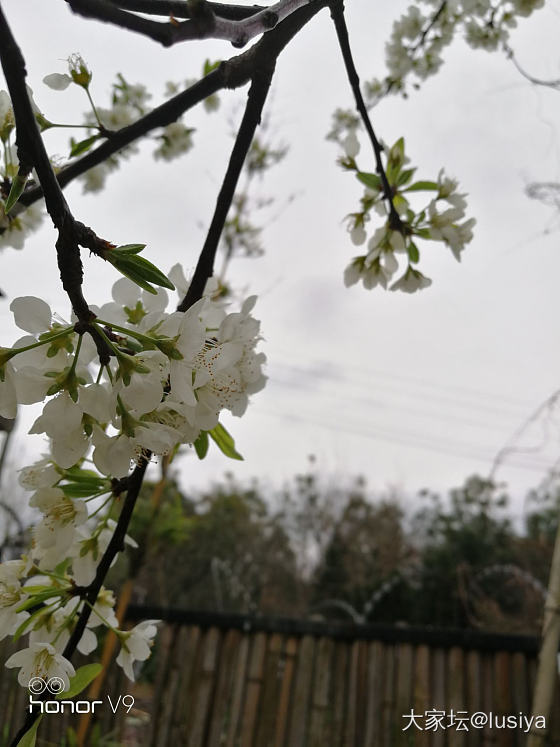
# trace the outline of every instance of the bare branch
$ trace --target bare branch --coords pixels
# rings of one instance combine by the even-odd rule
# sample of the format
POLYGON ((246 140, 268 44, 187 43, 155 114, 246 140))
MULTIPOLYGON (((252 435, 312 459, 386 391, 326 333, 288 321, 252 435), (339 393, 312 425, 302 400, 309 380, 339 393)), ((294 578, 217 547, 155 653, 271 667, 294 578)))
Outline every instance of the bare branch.
MULTIPOLYGON (((191 19, 193 15, 191 5, 185 0, 109 0, 110 3, 125 10, 144 13, 150 15, 172 16, 176 18, 191 19)), ((247 18, 267 8, 257 5, 248 6, 242 5, 231 5, 223 3, 207 2, 215 15, 223 19, 236 20, 247 18)))
POLYGON ((239 128, 226 173, 217 200, 213 218, 190 285, 186 296, 178 307, 178 311, 185 311, 202 297, 206 282, 213 274, 214 262, 219 242, 232 202, 242 169, 257 127, 260 123, 263 109, 269 90, 276 60, 272 59, 264 70, 258 72, 255 76, 248 94, 247 104, 241 124, 239 128))
MULTIPOLYGON (((58 232, 58 238, 56 242, 57 260, 63 287, 69 298, 75 314, 82 323, 88 324, 94 317, 82 293, 83 268, 80 256, 79 241, 80 232, 84 227, 75 221, 55 175, 38 128, 25 81, 27 73, 24 58, 11 32, 1 8, 0 9, 0 58, 12 102, 16 124, 16 140, 20 171, 29 173, 34 166, 41 183, 47 209, 58 232)), ((98 336, 94 336, 101 362, 108 361, 108 350, 103 340, 98 336)))
POLYGON ((66 0, 73 12, 83 16, 97 19, 146 36, 166 47, 185 41, 210 38, 228 41, 238 48, 244 46, 253 38, 268 31, 297 10, 310 4, 314 0, 281 0, 267 8, 258 10, 247 17, 236 19, 220 16, 217 8, 212 4, 202 0, 190 3, 190 13, 189 20, 178 22, 173 19, 163 22, 150 20, 123 9, 110 0, 66 0))
POLYGON ((360 82, 353 58, 344 13, 344 5, 343 0, 332 0, 330 4, 331 14, 335 27, 339 44, 345 65, 349 82, 353 92, 357 108, 369 137, 375 154, 376 168, 381 180, 384 194, 389 206, 389 225, 394 230, 400 230, 402 223, 399 215, 394 206, 392 192, 383 165, 381 156, 382 148, 376 136, 361 91, 360 82))

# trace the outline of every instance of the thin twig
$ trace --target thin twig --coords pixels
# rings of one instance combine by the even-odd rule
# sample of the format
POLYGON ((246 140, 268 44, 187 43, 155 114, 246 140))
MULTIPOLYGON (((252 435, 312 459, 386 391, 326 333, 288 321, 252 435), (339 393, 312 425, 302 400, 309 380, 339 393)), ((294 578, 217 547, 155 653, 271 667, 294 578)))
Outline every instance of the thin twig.
POLYGON ((548 87, 556 90, 560 90, 560 79, 543 79, 537 78, 528 73, 520 64, 517 59, 512 48, 505 44, 504 45, 504 50, 508 58, 512 61, 518 72, 532 84, 544 87, 548 87))
POLYGON ((376 168, 382 183, 384 195, 389 205, 389 225, 394 230, 401 230, 402 222, 393 202, 393 194, 384 169, 381 154, 383 149, 375 134, 361 91, 359 78, 353 58, 349 40, 349 36, 344 14, 344 5, 342 0, 330 0, 331 14, 335 27, 349 82, 353 92, 357 108, 369 137, 375 154, 376 168))

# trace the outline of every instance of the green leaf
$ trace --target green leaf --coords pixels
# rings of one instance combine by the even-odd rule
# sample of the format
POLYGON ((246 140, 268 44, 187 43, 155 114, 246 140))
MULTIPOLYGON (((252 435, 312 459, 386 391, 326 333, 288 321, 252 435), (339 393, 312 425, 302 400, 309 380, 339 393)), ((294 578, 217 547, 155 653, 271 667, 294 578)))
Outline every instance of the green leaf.
POLYGON ((243 460, 243 458, 236 450, 234 440, 224 427, 219 423, 214 429, 208 431, 208 435, 212 438, 218 447, 224 454, 230 458, 238 460, 243 460))
POLYGON ((68 498, 81 498, 90 496, 99 493, 104 487, 108 493, 112 489, 104 483, 91 484, 79 483, 59 484, 58 486, 68 498))
POLYGON ((69 685, 69 689, 55 696, 59 700, 72 698, 80 693, 99 675, 103 668, 103 666, 99 663, 93 663, 82 666, 78 669, 75 674, 70 680, 69 685))
POLYGON ((193 444, 198 457, 200 460, 204 459, 208 451, 209 446, 208 433, 205 431, 201 431, 199 435, 193 444))
POLYGON ((16 204, 24 190, 28 179, 29 174, 21 175, 18 173, 12 181, 11 188, 4 209, 6 214, 10 212, 11 208, 16 204))
POLYGON ((436 182, 430 181, 419 181, 414 183, 402 191, 408 192, 413 191, 439 191, 439 186, 436 182))
POLYGON ((35 747, 37 735, 38 728, 42 719, 42 715, 40 715, 36 720, 32 726, 24 735, 18 743, 16 747, 35 747))
POLYGON ((76 465, 72 467, 64 470, 64 477, 69 480, 77 482, 82 481, 90 481, 93 479, 100 479, 99 475, 96 471, 88 469, 84 469, 76 465))
POLYGON ((27 628, 35 623, 39 617, 50 611, 48 607, 42 607, 37 610, 22 622, 18 627, 13 635, 13 641, 14 643, 23 635, 27 628))
POLYGON ((150 284, 151 283, 173 290, 176 288, 163 273, 148 260, 133 253, 122 253, 113 251, 106 254, 105 257, 116 269, 135 283, 152 294, 158 293, 150 284))
POLYGON ((357 175, 358 180, 367 187, 375 191, 381 191, 382 187, 381 178, 377 174, 373 173, 358 172, 357 175))
POLYGON ((399 175, 397 179, 397 185, 400 186, 407 184, 413 176, 416 168, 408 169, 402 171, 399 175))
POLYGON ((117 252, 121 254, 137 254, 141 252, 146 246, 146 244, 126 244, 128 245, 117 246, 112 249, 113 252, 117 252))
POLYGON ((95 142, 97 140, 100 138, 100 134, 96 134, 81 141, 75 141, 72 137, 71 142, 71 146, 70 157, 77 156, 88 151, 95 142))
POLYGON ((207 75, 211 72, 219 67, 221 63, 221 60, 216 61, 212 62, 211 60, 207 59, 206 58, 203 68, 203 75, 207 75))
MULTIPOLYGON (((60 596, 64 594, 65 590, 61 588, 57 589, 52 589, 45 592, 34 594, 28 599, 16 608, 17 613, 23 611, 41 604, 48 599, 56 596, 60 596)), ((28 588, 24 587, 24 591, 29 594, 28 588)))
POLYGON ((410 262, 415 263, 419 262, 420 256, 418 248, 414 242, 410 241, 408 248, 408 253, 410 262))
POLYGON ((119 262, 132 267, 147 281, 175 291, 173 283, 154 265, 145 258, 135 255, 125 255, 119 262))

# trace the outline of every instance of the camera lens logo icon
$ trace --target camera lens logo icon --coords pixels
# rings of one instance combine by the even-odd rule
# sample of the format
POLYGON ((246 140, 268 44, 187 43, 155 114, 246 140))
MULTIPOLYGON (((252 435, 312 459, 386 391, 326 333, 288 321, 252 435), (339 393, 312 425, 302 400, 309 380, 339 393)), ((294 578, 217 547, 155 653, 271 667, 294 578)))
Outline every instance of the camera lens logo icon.
POLYGON ((29 681, 28 688, 31 694, 35 695, 39 695, 46 691, 53 695, 57 695, 63 692, 65 688, 65 684, 63 679, 55 676, 50 678, 47 680, 41 677, 34 677, 29 681))

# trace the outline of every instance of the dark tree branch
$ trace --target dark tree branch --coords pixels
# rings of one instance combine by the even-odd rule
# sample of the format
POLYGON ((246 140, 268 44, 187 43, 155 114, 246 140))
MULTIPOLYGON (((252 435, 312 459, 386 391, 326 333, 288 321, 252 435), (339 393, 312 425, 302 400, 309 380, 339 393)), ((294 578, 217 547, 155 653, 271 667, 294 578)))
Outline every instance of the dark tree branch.
POLYGON ((269 7, 258 10, 243 18, 233 19, 219 15, 215 6, 205 0, 191 0, 189 7, 190 15, 188 20, 178 22, 173 19, 165 22, 154 21, 122 9, 112 0, 66 0, 72 11, 80 15, 116 25, 127 30, 142 34, 166 47, 176 43, 190 40, 211 38, 229 41, 235 46, 242 47, 255 37, 268 31, 297 10, 310 4, 314 0, 280 0, 269 7))
MULTIPOLYGON (((12 34, 2 10, 0 7, 0 57, 4 74, 12 102, 16 125, 16 140, 20 171, 29 172, 35 167, 42 188, 47 210, 58 233, 56 244, 57 258, 62 284, 71 302, 72 308, 78 319, 84 323, 90 323, 94 317, 82 293, 83 268, 80 256, 79 237, 81 232, 85 227, 75 221, 53 170, 36 122, 34 113, 25 82, 27 74, 24 58, 12 34)), ((94 334, 101 362, 108 362, 108 350, 102 339, 94 334)))
MULTIPOLYGON (((283 49, 306 23, 321 9, 327 6, 327 0, 316 0, 311 4, 295 13, 267 34, 250 49, 221 63, 221 65, 190 87, 170 99, 133 123, 113 133, 109 139, 97 148, 62 168, 57 175, 58 182, 62 188, 92 168, 102 163, 110 157, 155 129, 168 125, 209 96, 223 89, 237 89, 251 80, 258 59, 276 59, 283 49)), ((24 190, 17 205, 26 206, 31 205, 43 196, 43 188, 39 185, 24 190)))
POLYGON ((344 5, 343 0, 330 0, 331 14, 335 27, 349 82, 353 92, 357 109, 361 117, 374 151, 377 171, 380 177, 384 194, 389 206, 389 225, 394 230, 400 230, 402 226, 400 217, 394 206, 392 189, 389 183, 384 169, 381 155, 382 147, 377 138, 372 125, 361 91, 359 78, 351 50, 348 31, 344 14, 344 5))
MULTIPOLYGON (((248 52, 224 63, 193 85, 170 99, 133 123, 116 131, 99 147, 61 169, 57 175, 58 183, 62 188, 95 166, 99 165, 118 152, 155 129, 165 126, 175 121, 184 113, 209 96, 224 88, 236 88, 250 81, 249 65, 237 64, 237 60, 241 61, 248 52)), ((38 185, 25 191, 17 203, 28 207, 43 195, 42 187, 38 185)))
POLYGON ((274 70, 275 60, 272 60, 265 69, 256 73, 249 91, 243 119, 240 125, 223 182, 218 196, 214 213, 203 248, 200 254, 192 280, 185 297, 178 307, 178 311, 185 311, 202 297, 206 281, 213 275, 214 261, 222 233, 233 199, 241 172, 251 145, 256 129, 260 123, 263 109, 269 90, 274 70))
MULTIPOLYGON (((190 4, 184 0, 108 0, 111 4, 124 10, 143 13, 149 15, 171 16, 176 18, 191 19, 193 15, 190 4)), ((247 18, 267 8, 256 5, 249 6, 235 5, 213 2, 206 3, 217 17, 229 20, 239 20, 247 18)))

